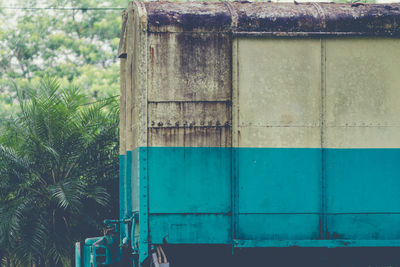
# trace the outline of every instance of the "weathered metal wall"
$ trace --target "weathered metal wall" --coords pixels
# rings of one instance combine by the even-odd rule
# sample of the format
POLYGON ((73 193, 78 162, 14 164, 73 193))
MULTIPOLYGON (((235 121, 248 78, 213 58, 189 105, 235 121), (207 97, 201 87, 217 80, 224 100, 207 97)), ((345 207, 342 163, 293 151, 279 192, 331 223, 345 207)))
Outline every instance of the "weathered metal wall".
POLYGON ((400 200, 396 192, 400 185, 400 119, 399 115, 400 83, 400 63, 397 59, 400 55, 400 40, 347 38, 342 39, 238 39, 233 53, 237 76, 234 92, 237 96, 232 105, 239 117, 234 123, 234 147, 240 147, 238 154, 238 239, 243 240, 242 246, 251 244, 247 240, 260 240, 259 244, 277 245, 277 240, 309 240, 322 239, 367 240, 384 241, 400 239, 400 230, 397 226, 400 222, 400 200))
POLYGON ((326 40, 326 87, 324 135, 324 147, 328 148, 325 158, 326 168, 326 198, 327 226, 331 238, 383 240, 400 239, 400 197, 397 192, 400 185, 400 82, 400 40, 394 39, 359 39, 343 40, 326 40))
POLYGON ((237 240, 293 240, 316 239, 321 238, 319 229, 321 208, 321 151, 316 148, 321 148, 321 39, 238 39, 233 60, 238 67, 234 93, 237 97, 232 106, 237 110, 238 118, 236 122, 234 134, 238 134, 237 143, 233 145, 239 148, 237 154, 237 181, 238 185, 237 196, 237 240))
POLYGON ((149 38, 150 50, 149 82, 148 103, 149 146, 165 146, 172 147, 176 146, 189 147, 229 147, 231 143, 231 136, 230 123, 231 119, 230 102, 230 43, 229 34, 225 33, 218 34, 205 32, 197 33, 161 33, 151 34, 149 38))
MULTIPOLYGON (((121 218, 137 213, 139 222, 135 240, 139 245, 140 262, 145 259, 150 244, 166 242, 177 244, 229 244, 235 247, 286 246, 400 246, 400 200, 395 190, 399 188, 400 166, 399 104, 400 88, 399 38, 400 6, 311 4, 225 3, 206 3, 134 2, 130 6, 120 49, 121 64, 121 161, 124 169, 121 173, 122 200, 121 218)), ((121 235, 129 233, 126 228, 121 235)))
POLYGON ((149 185, 149 207, 151 236, 153 242, 162 242, 163 237, 174 243, 193 243, 192 232, 200 243, 228 243, 230 238, 230 218, 228 214, 231 209, 230 195, 231 191, 231 158, 230 154, 231 140, 231 104, 230 37, 228 33, 222 33, 203 31, 190 33, 174 28, 175 32, 158 32, 149 35, 149 76, 148 109, 149 185), (214 229, 219 226, 221 230, 219 234, 215 233, 214 229), (213 200, 208 199, 212 194, 213 200))
POLYGON ((120 220, 129 219, 136 215, 135 228, 135 233, 131 235, 127 224, 121 225, 121 240, 129 241, 133 235, 137 238, 131 243, 138 247, 142 247, 139 254, 142 261, 148 256, 148 211, 147 182, 147 89, 148 82, 147 77, 147 65, 148 61, 147 52, 147 19, 144 7, 140 4, 131 3, 123 16, 123 23, 119 53, 121 60, 121 78, 120 133, 120 151, 121 157, 120 164, 120 220))

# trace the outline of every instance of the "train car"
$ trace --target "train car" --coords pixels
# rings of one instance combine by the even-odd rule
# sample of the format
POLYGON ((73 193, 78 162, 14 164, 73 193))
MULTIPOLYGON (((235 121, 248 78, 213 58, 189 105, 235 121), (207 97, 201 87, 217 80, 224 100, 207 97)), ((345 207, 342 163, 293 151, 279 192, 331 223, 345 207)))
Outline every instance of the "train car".
POLYGON ((294 247, 399 247, 400 240, 400 4, 378 5, 374 4, 209 2, 135 2, 124 11, 119 55, 121 59, 120 174, 120 219, 105 221, 110 229, 104 237, 90 238, 77 246, 76 266, 94 266, 111 264, 125 260, 134 266, 141 266, 158 244, 194 245, 222 245, 239 248, 294 247))

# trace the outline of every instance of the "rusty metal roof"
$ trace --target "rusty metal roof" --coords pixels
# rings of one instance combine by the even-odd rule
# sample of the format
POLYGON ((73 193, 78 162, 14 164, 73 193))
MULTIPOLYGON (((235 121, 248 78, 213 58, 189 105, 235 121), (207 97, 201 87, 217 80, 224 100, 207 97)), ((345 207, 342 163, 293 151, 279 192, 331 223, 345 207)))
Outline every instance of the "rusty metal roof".
POLYGON ((400 4, 363 4, 359 3, 347 4, 323 3, 282 3, 260 2, 255 3, 245 2, 175 2, 157 1, 143 3, 147 14, 148 31, 152 32, 213 31, 232 32, 239 35, 278 35, 282 36, 301 35, 358 35, 377 36, 400 37, 400 4))

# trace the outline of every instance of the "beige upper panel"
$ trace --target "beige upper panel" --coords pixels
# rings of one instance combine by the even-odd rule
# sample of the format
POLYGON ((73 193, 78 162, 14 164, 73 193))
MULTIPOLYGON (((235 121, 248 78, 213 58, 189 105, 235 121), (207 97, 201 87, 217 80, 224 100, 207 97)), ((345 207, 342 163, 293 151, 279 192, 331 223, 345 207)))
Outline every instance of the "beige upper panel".
POLYGON ((198 33, 184 32, 182 33, 149 33, 150 44, 149 49, 149 68, 148 117, 148 146, 221 147, 231 147, 231 77, 230 56, 231 50, 229 34, 224 33, 198 33))
POLYGON ((148 96, 148 101, 213 101, 230 100, 230 43, 229 34, 225 33, 183 33, 179 34, 155 33, 151 33, 150 56, 150 64, 149 68, 150 80, 148 96))
POLYGON ((344 39, 340 40, 326 40, 326 51, 327 61, 326 66, 327 110, 326 121, 328 126, 375 126, 396 125, 400 127, 400 41, 395 39, 344 39))
POLYGON ((131 150, 135 147, 135 143, 133 131, 136 129, 134 119, 135 121, 135 117, 133 112, 132 112, 135 106, 134 103, 134 77, 136 74, 135 68, 134 70, 136 55, 136 37, 136 27, 134 27, 135 23, 133 14, 130 10, 128 17, 128 27, 126 37, 130 42, 127 46, 126 50, 127 54, 127 57, 124 64, 125 70, 120 73, 126 76, 123 79, 125 83, 125 113, 120 115, 125 115, 125 150, 131 150))
POLYGON ((325 143, 326 147, 339 148, 383 148, 400 147, 400 40, 394 39, 346 39, 326 39, 326 86, 325 143))
MULTIPOLYGON (((141 5, 136 3, 131 2, 126 14, 128 14, 125 31, 125 35, 123 39, 126 44, 121 45, 125 48, 123 52, 126 53, 126 59, 121 59, 122 64, 121 77, 121 89, 126 90, 120 94, 125 100, 125 110, 120 113, 122 123, 125 122, 125 129, 119 129, 125 132, 121 137, 125 137, 125 150, 132 150, 139 147, 143 147, 147 146, 147 85, 148 87, 147 71, 148 55, 147 32, 142 29, 146 23, 146 16, 141 5)), ((123 107, 121 102, 121 108, 123 107)))
POLYGON ((120 155, 122 155, 126 154, 126 130, 125 132, 126 126, 126 73, 125 75, 126 68, 126 60, 121 58, 120 63, 120 108, 119 127, 120 131, 119 132, 120 140, 119 145, 120 143, 119 152, 120 150, 120 155))
POLYGON ((293 39, 239 39, 237 50, 233 60, 238 63, 238 75, 237 79, 238 87, 234 90, 238 95, 234 108, 238 109, 238 129, 240 133, 239 146, 246 147, 321 147, 320 128, 321 90, 320 86, 321 78, 321 44, 319 40, 293 39))

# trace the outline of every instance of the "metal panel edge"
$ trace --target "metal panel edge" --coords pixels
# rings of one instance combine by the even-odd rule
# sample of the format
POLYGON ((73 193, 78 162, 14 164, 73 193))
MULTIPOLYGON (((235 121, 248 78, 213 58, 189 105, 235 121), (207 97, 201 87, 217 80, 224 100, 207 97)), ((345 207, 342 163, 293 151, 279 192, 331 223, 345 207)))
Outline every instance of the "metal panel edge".
POLYGON ((149 252, 148 205, 147 163, 147 99, 148 77, 148 49, 147 14, 145 6, 142 2, 132 1, 129 6, 133 11, 138 24, 136 25, 137 35, 138 52, 135 64, 137 64, 138 75, 136 76, 140 77, 137 82, 138 88, 136 88, 138 97, 137 106, 137 110, 141 110, 136 115, 138 116, 137 135, 137 146, 139 149, 139 266, 143 263, 148 256, 149 252))
POLYGON ((328 248, 351 247, 400 247, 400 240, 344 240, 338 239, 336 240, 234 240, 235 247, 240 248, 270 247, 324 247, 328 248))
MULTIPOLYGON (((238 96, 239 92, 238 88, 239 72, 238 63, 239 65, 238 56, 239 43, 238 39, 232 36, 232 49, 231 62, 232 74, 231 72, 232 80, 232 95, 231 93, 232 101, 232 110, 231 108, 232 116, 232 179, 232 202, 231 206, 232 210, 232 232, 231 234, 232 238, 232 242, 236 238, 236 234, 238 231, 238 218, 239 220, 238 199, 239 195, 237 186, 238 182, 238 157, 239 137, 239 109, 238 96)), ((232 248, 232 252, 234 252, 234 243, 232 243, 232 248)))

